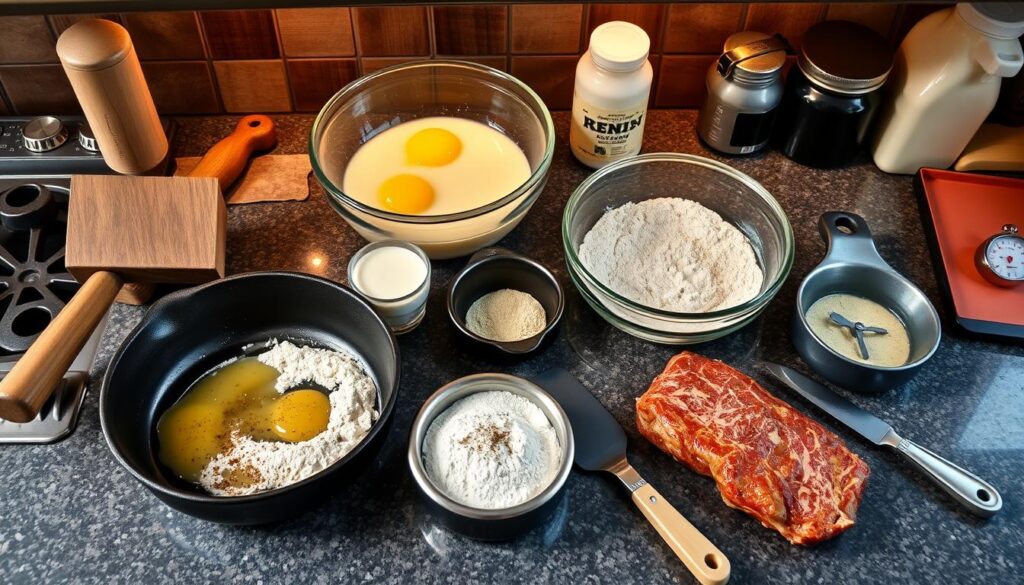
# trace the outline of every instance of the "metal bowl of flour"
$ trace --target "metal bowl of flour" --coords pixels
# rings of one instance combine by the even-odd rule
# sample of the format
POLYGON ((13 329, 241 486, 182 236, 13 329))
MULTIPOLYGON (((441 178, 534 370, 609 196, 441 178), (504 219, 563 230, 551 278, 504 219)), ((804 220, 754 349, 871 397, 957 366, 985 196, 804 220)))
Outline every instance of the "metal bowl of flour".
POLYGON ((443 524, 454 531, 474 539, 492 541, 509 540, 547 523, 558 507, 573 463, 574 453, 573 433, 568 418, 555 400, 540 387, 524 379, 507 374, 483 373, 460 378, 442 387, 426 400, 417 415, 413 424, 408 451, 408 461, 414 479, 426 507, 443 524), (435 418, 459 400, 471 394, 486 391, 507 391, 527 398, 542 410, 552 425, 561 448, 561 462, 552 482, 532 498, 516 506, 500 509, 482 509, 463 505, 450 497, 433 483, 426 470, 422 446, 427 432, 435 418))
POLYGON ((562 224, 563 243, 569 274, 584 300, 606 321, 631 335, 654 342, 677 345, 706 342, 736 331, 755 320, 779 291, 790 272, 794 256, 794 236, 786 213, 772 195, 754 179, 723 163, 698 156, 673 153, 652 153, 625 159, 597 170, 578 186, 566 204, 562 224), (760 290, 753 298, 736 306, 703 313, 682 313, 646 306, 619 293, 589 271, 579 257, 580 247, 588 233, 606 212, 630 204, 658 198, 680 198, 694 201, 711 210, 738 229, 749 241, 764 277, 760 290))

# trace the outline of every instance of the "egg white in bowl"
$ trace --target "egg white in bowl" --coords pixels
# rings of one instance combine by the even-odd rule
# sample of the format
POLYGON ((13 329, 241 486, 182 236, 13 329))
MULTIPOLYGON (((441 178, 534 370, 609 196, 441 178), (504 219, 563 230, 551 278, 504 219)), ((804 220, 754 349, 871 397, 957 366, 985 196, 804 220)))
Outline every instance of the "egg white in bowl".
MULTIPOLYGON (((318 115, 311 132, 309 150, 314 174, 327 193, 330 205, 366 240, 398 239, 418 244, 433 260, 463 256, 499 241, 521 221, 544 189, 554 150, 554 129, 550 114, 540 98, 529 87, 507 73, 473 63, 454 61, 419 61, 383 69, 352 82, 331 98, 318 115), (401 133, 403 125, 431 118, 448 118, 451 125, 439 127, 436 121, 426 123, 428 127, 452 132, 460 141, 471 141, 493 130, 509 140, 525 159, 529 169, 524 178, 505 167, 522 168, 506 150, 498 157, 500 172, 474 173, 467 167, 455 173, 449 172, 459 160, 436 166, 419 164, 412 170, 400 166, 410 163, 404 145, 395 143, 388 160, 362 188, 350 181, 349 166, 363 163, 355 158, 359 150, 390 132, 401 133), (414 197, 408 214, 380 202, 380 184, 397 175, 411 175, 427 181, 435 197, 426 207, 414 197), (462 192, 448 190, 457 185, 462 192)), ((462 144, 460 157, 476 151, 462 144)))

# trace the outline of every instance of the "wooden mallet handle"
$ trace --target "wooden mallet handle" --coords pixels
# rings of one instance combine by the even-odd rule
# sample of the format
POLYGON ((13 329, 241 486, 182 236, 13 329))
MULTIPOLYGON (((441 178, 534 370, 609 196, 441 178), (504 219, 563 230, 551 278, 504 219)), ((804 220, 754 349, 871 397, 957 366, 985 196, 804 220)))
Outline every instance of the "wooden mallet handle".
MULTIPOLYGON (((109 271, 100 271, 92 275, 33 343, 12 369, 0 382, 0 418, 17 423, 28 422, 35 418, 115 299, 124 282, 121 276, 109 271)), ((233 132, 210 149, 188 176, 217 178, 222 191, 229 187, 241 174, 250 156, 255 152, 272 148, 276 143, 276 130, 270 118, 262 115, 251 115, 242 118, 233 132)))
POLYGON ((93 274, 32 344, 11 370, 0 382, 0 418, 17 423, 29 422, 34 418, 64 375, 113 302, 123 283, 122 278, 113 272, 101 271, 93 274))

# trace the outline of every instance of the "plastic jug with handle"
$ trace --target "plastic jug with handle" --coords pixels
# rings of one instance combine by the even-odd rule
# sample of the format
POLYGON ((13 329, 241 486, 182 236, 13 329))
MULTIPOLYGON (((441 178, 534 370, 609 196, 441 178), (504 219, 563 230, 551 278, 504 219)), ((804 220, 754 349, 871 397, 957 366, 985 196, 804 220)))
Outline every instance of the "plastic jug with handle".
POLYGON ((1002 78, 1015 76, 1024 64, 1024 56, 1019 38, 1024 32, 1024 3, 962 3, 927 16, 910 31, 899 48, 893 72, 890 76, 889 94, 879 120, 872 151, 875 163, 881 170, 892 173, 913 174, 923 167, 946 168, 953 164, 993 108, 998 98, 1002 78))

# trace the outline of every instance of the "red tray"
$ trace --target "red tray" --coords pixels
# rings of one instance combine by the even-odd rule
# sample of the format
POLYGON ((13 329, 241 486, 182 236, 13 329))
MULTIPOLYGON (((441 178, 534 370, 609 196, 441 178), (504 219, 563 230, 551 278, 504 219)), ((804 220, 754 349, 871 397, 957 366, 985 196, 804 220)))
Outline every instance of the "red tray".
POLYGON ((915 187, 938 278, 944 289, 946 300, 959 326, 970 333, 1024 339, 1024 284, 1011 288, 1001 288, 990 283, 981 276, 974 263, 975 252, 982 242, 999 231, 1004 224, 1011 223, 1024 227, 1024 180, 932 169, 921 169, 915 180, 915 187))

